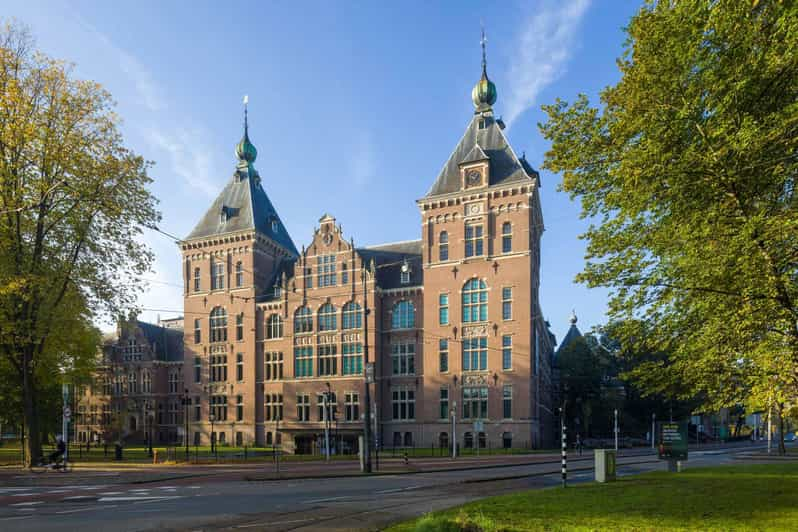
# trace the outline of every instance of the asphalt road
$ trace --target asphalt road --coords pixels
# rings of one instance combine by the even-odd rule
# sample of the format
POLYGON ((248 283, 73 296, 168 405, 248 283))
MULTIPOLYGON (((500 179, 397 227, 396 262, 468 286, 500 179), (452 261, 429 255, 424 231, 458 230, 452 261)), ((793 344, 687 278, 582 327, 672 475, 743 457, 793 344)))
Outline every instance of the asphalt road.
MULTIPOLYGON (((77 485, 58 487, 7 486, 0 488, 0 529, 8 532, 20 530, 54 531, 91 530, 101 531, 178 530, 304 530, 376 530, 390 523, 487 496, 525 489, 553 486, 560 484, 559 463, 548 463, 400 475, 273 481, 241 481, 240 469, 221 470, 212 476, 141 484, 77 485)), ((665 468, 665 464, 649 453, 618 458, 618 471, 621 476, 665 468)), ((734 460, 733 453, 754 448, 691 452, 686 467, 723 464, 734 460)), ((570 482, 592 481, 592 457, 570 461, 570 482)))

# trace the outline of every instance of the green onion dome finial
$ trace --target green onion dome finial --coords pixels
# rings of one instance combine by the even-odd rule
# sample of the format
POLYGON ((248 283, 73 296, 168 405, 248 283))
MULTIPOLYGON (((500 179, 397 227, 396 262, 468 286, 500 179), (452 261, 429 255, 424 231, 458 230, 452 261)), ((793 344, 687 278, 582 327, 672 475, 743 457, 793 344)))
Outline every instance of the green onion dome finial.
POLYGON ((253 163, 257 156, 257 151, 255 147, 251 142, 248 136, 248 127, 247 112, 248 96, 244 96, 245 115, 244 118, 244 135, 240 142, 236 145, 236 154, 239 160, 248 162, 249 163, 253 163))
POLYGON ((482 74, 481 78, 476 84, 472 90, 472 100, 478 111, 482 111, 489 110, 496 101, 497 97, 496 85, 488 78, 486 70, 486 45, 487 41, 483 27, 481 40, 482 52, 482 74))

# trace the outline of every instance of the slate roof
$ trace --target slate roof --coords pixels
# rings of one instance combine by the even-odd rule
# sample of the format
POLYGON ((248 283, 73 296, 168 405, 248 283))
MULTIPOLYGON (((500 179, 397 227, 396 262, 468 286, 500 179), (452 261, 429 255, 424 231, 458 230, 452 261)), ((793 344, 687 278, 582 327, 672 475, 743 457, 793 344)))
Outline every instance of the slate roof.
POLYGON ((150 344, 155 346, 155 359, 170 362, 177 362, 183 360, 183 349, 184 335, 183 331, 167 328, 141 321, 137 321, 136 324, 140 328, 150 344))
POLYGON ((583 336, 581 332, 574 321, 571 325, 561 343, 558 347, 556 353, 558 354, 567 346, 574 341, 583 336))
POLYGON ((519 159, 513 151, 497 121, 491 113, 474 115, 459 143, 455 148, 434 183, 425 196, 428 197, 455 192, 461 190, 461 181, 460 164, 475 161, 479 151, 483 152, 485 156, 490 162, 489 186, 502 185, 507 183, 527 181, 538 178, 538 174, 524 159, 519 159), (479 120, 486 120, 484 129, 479 129, 479 120))
POLYGON ((189 240, 255 229, 294 254, 298 255, 297 249, 270 200, 262 187, 259 176, 252 163, 240 162, 233 176, 196 226, 185 240, 189 240), (276 230, 272 229, 272 220, 276 221, 276 230), (223 212, 227 215, 224 221, 222 217, 223 212))
POLYGON ((386 289, 419 286, 423 284, 422 250, 422 240, 417 240, 375 245, 356 249, 357 253, 368 263, 373 258, 377 267, 377 283, 381 288, 386 289), (401 284, 401 268, 406 261, 410 269, 410 282, 406 284, 401 284))

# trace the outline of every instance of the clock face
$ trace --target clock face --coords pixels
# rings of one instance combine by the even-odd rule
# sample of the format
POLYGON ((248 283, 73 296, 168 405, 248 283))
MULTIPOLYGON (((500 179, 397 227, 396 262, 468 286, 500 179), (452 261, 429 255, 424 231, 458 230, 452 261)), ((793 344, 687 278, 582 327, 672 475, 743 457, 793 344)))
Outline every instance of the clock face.
POLYGON ((326 233, 323 237, 323 241, 325 245, 330 245, 332 242, 332 236, 330 233, 326 233))
POLYGON ((466 175, 466 184, 469 186, 473 186, 481 184, 482 176, 480 172, 476 170, 469 170, 466 175))

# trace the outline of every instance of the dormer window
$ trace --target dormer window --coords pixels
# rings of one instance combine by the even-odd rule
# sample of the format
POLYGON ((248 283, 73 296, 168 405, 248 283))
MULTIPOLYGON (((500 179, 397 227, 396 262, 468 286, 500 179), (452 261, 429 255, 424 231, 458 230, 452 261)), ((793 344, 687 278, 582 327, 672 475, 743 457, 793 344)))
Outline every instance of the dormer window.
POLYGON ((401 284, 405 285, 410 283, 410 276, 411 270, 409 265, 406 261, 402 264, 401 271, 400 280, 401 284))
POLYGON ((279 226, 276 219, 273 218, 271 221, 271 229, 273 233, 277 233, 279 229, 279 226))
POLYGON ((483 118, 484 119, 479 119, 478 124, 478 129, 483 130, 481 129, 485 129, 487 124, 485 119, 483 118))
POLYGON ((279 285, 274 285, 273 289, 273 293, 274 297, 280 297, 281 295, 281 286, 279 285))
POLYGON ((220 223, 224 225, 229 218, 229 214, 227 208, 223 206, 220 212, 220 223))

